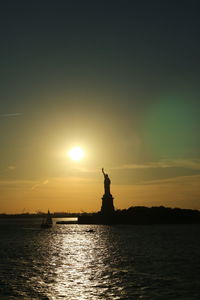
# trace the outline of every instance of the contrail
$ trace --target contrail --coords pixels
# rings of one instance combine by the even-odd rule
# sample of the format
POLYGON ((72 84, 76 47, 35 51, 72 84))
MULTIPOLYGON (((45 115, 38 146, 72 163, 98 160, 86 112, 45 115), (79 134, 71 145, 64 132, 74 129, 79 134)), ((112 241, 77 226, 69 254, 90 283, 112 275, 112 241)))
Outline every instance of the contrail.
POLYGON ((0 117, 13 117, 18 116, 23 114, 21 113, 8 113, 6 114, 0 114, 0 117))

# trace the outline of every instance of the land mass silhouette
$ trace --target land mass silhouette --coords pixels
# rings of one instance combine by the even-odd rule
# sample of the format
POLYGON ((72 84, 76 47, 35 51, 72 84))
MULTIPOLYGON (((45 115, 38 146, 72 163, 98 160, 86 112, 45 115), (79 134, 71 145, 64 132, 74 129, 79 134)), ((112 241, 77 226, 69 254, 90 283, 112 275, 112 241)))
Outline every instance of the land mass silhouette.
MULTIPOLYGON (((81 213, 57 212, 51 213, 53 218, 78 217, 78 224, 130 224, 134 225, 157 224, 200 224, 200 211, 198 210, 191 209, 171 208, 162 206, 156 207, 133 206, 126 209, 120 210, 121 209, 115 210, 112 216, 104 216, 100 213, 102 212, 88 213, 87 212, 81 213)), ((43 212, 33 213, 11 214, 0 214, 0 218, 33 218, 42 218, 47 214, 43 212)))
POLYGON ((200 211, 196 210, 188 209, 174 208, 170 208, 162 206, 158 207, 154 207, 134 206, 136 207, 131 207, 127 209, 120 210, 116 210, 113 214, 109 216, 105 216, 101 214, 101 212, 90 214, 85 213, 85 214, 78 217, 78 223, 81 224, 130 224, 134 225, 157 224, 200 224, 200 211))
POLYGON ((102 172, 104 177, 104 194, 102 198, 102 202, 101 211, 97 213, 89 214, 85 214, 78 217, 78 223, 81 224, 173 224, 185 224, 200 223, 200 212, 197 210, 186 209, 174 208, 167 208, 162 206, 158 207, 152 207, 150 208, 142 206, 131 207, 127 209, 121 210, 115 210, 113 202, 114 199, 110 191, 110 187, 111 181, 108 175, 104 172, 104 168, 102 168, 102 172))

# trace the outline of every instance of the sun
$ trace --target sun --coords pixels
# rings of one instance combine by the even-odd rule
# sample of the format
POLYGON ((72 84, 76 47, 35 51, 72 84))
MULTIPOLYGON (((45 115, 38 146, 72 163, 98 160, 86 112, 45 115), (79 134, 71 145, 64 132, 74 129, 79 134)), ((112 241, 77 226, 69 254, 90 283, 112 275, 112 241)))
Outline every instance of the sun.
POLYGON ((70 151, 69 149, 68 155, 72 160, 77 161, 81 160, 84 156, 84 152, 82 148, 78 147, 76 147, 72 148, 70 151))

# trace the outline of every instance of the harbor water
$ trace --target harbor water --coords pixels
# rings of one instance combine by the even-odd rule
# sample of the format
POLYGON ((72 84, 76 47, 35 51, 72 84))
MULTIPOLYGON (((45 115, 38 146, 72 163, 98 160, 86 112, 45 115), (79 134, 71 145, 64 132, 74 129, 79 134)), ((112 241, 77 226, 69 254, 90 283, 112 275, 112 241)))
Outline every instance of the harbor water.
POLYGON ((200 225, 170 225, 134 226, 118 225, 114 226, 98 225, 80 225, 74 224, 56 225, 54 220, 54 226, 49 229, 40 229, 40 219, 34 218, 21 219, 13 218, 0 219, 0 299, 37 299, 55 300, 59 299, 74 300, 118 300, 150 299, 155 300, 160 299, 200 300, 200 225))

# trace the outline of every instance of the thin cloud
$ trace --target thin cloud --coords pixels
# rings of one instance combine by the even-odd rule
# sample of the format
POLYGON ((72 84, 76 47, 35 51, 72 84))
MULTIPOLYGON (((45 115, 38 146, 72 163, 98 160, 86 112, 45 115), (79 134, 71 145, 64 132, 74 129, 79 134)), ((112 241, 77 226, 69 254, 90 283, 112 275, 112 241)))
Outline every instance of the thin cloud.
POLYGON ((39 182, 35 184, 31 187, 31 190, 35 190, 37 187, 48 184, 49 183, 48 179, 46 180, 45 180, 41 182, 39 182))
POLYGON ((156 162, 152 162, 144 164, 127 164, 119 166, 113 169, 121 170, 130 169, 146 169, 165 168, 184 168, 196 170, 200 170, 200 160, 196 159, 187 160, 164 160, 156 162))
POLYGON ((24 185, 33 184, 34 182, 35 181, 27 180, 0 180, 0 185, 9 185, 7 186, 12 185, 24 185))
POLYGON ((9 167, 8 165, 8 170, 12 171, 16 169, 16 166, 12 165, 10 165, 9 167))
POLYGON ((200 175, 191 175, 189 176, 179 176, 171 178, 160 179, 145 181, 135 184, 134 183, 135 187, 137 185, 160 185, 175 184, 173 185, 180 184, 184 185, 186 184, 195 185, 193 184, 198 184, 199 187, 200 181, 200 175))
POLYGON ((9 113, 5 114, 0 114, 0 117, 14 117, 22 115, 22 113, 9 113))

